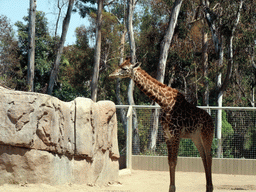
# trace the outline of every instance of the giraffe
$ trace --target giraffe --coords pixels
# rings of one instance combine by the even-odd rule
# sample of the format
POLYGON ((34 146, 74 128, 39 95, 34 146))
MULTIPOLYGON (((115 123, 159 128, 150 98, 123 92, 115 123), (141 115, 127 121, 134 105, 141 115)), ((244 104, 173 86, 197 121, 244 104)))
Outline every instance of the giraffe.
POLYGON ((132 64, 129 57, 126 59, 114 72, 109 75, 110 78, 131 78, 142 92, 143 92, 153 100, 159 104, 161 108, 161 112, 160 121, 163 127, 165 140, 168 150, 168 160, 170 176, 170 181, 169 192, 175 192, 175 170, 177 162, 178 149, 181 138, 191 138, 199 152, 203 162, 206 178, 206 192, 213 192, 211 165, 212 164, 211 147, 214 131, 214 125, 211 116, 205 111, 189 103, 179 91, 164 84, 151 77, 149 74, 142 70, 139 63, 132 64))

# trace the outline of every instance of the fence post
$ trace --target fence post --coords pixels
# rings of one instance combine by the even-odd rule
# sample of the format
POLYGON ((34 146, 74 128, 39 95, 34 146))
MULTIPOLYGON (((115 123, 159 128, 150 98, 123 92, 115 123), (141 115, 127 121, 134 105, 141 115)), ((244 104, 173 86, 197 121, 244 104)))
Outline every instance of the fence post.
MULTIPOLYGON (((223 157, 222 152, 222 144, 221 140, 222 134, 222 109, 218 109, 217 112, 217 140, 218 144, 217 142, 218 147, 217 152, 217 157, 219 158, 223 157)), ((223 93, 221 90, 218 96, 218 107, 222 107, 222 103, 223 93)), ((218 76, 218 80, 217 84, 219 88, 221 84, 221 72, 218 76)))
POLYGON ((126 167, 127 169, 131 169, 132 167, 132 105, 130 105, 127 113, 127 121, 126 138, 126 167))

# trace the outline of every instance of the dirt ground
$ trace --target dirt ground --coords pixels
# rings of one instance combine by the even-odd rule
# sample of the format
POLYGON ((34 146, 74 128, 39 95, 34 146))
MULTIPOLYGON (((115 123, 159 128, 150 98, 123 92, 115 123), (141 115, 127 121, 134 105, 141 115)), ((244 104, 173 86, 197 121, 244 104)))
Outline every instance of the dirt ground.
MULTIPOLYGON (((6 184, 0 187, 0 192, 163 192, 167 192, 169 184, 169 172, 132 170, 131 175, 124 172, 120 175, 119 182, 109 184, 109 185, 101 187, 97 186, 90 186, 86 184, 83 185, 71 184, 52 186, 44 184, 24 184, 14 185, 6 184)), ((214 192, 237 192, 252 191, 256 192, 256 175, 252 176, 238 175, 214 174, 213 175, 214 192)), ((176 192, 205 192, 205 178, 204 173, 186 172, 176 172, 176 192)))

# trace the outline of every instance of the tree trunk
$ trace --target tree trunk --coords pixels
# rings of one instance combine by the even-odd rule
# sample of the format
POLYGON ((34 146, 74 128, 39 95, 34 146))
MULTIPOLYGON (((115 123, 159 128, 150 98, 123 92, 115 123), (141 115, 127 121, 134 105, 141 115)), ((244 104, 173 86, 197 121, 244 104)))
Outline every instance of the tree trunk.
MULTIPOLYGON (((163 40, 161 43, 159 64, 157 70, 157 75, 156 79, 162 83, 164 82, 165 71, 166 67, 166 63, 168 55, 169 48, 171 43, 175 28, 177 23, 178 17, 183 0, 176 0, 170 16, 169 25, 163 40)), ((158 132, 159 120, 159 116, 160 110, 156 109, 153 113, 153 119, 152 130, 150 133, 149 143, 148 145, 150 150, 154 151, 156 147, 157 136, 158 132)))
POLYGON ((203 105, 205 106, 209 106, 209 88, 208 71, 208 35, 203 28, 202 35, 202 59, 203 71, 204 83, 205 91, 204 89, 203 100, 203 105))
POLYGON ((160 57, 159 64, 157 70, 157 75, 156 79, 162 83, 164 82, 165 71, 166 67, 166 63, 168 55, 169 48, 171 43, 175 28, 177 23, 178 17, 183 0, 176 0, 174 4, 174 6, 172 10, 169 22, 169 25, 163 40, 161 43, 160 53, 160 57))
POLYGON ((256 48, 252 47, 253 52, 252 53, 251 58, 252 68, 253 66, 254 80, 253 78, 254 82, 252 86, 252 99, 251 103, 252 107, 255 107, 255 91, 256 77, 256 65, 254 61, 255 53, 255 49, 256 48))
POLYGON ((128 0, 127 3, 128 10, 127 27, 129 41, 130 47, 130 51, 131 61, 132 63, 136 62, 136 52, 135 43, 133 27, 133 17, 135 6, 135 0, 128 0))
POLYGON ((60 0, 58 0, 57 5, 57 6, 59 10, 56 23, 55 28, 55 37, 54 35, 55 39, 57 37, 57 33, 59 24, 59 22, 61 15, 62 9, 64 5, 65 4, 61 5, 60 4, 60 0))
POLYGON ((101 34, 102 16, 103 4, 103 0, 98 0, 97 20, 96 37, 96 43, 94 57, 94 68, 91 85, 91 99, 96 102, 97 98, 98 82, 99 75, 99 71, 101 52, 101 34))
POLYGON ((54 84, 56 80, 58 72, 61 59, 61 56, 63 51, 64 45, 66 38, 67 33, 70 21, 72 9, 73 8, 74 0, 69 0, 69 2, 67 12, 65 17, 63 21, 63 24, 61 37, 59 42, 56 56, 53 67, 51 71, 51 72, 48 89, 47 92, 50 96, 51 95, 53 90, 54 84))
POLYGON ((29 45, 28 56, 28 64, 27 77, 28 91, 34 91, 34 72, 35 54, 35 29, 36 11, 36 0, 30 0, 29 20, 29 26, 28 41, 29 45))
MULTIPOLYGON (((226 73, 225 78, 222 84, 218 89, 217 94, 219 95, 222 91, 222 95, 226 89, 229 83, 231 77, 233 64, 233 47, 232 42, 233 44, 233 39, 234 33, 236 29, 240 19, 240 16, 244 0, 241 0, 236 14, 236 18, 234 23, 231 29, 231 34, 227 37, 228 39, 228 45, 229 49, 228 62, 227 72, 226 73)), ((205 7, 204 11, 205 13, 205 18, 210 29, 212 33, 213 39, 213 41, 215 45, 215 50, 216 52, 219 56, 223 54, 219 53, 224 50, 220 50, 223 48, 222 42, 223 42, 221 38, 222 38, 220 34, 218 34, 218 31, 215 25, 215 22, 211 16, 210 10, 209 8, 209 4, 208 0, 204 0, 206 1, 202 1, 202 2, 205 7), (218 38, 219 36, 220 38, 220 39, 218 38)), ((219 58, 219 60, 223 60, 223 58, 219 58)))
POLYGON ((204 5, 204 9, 205 17, 206 21, 210 29, 212 34, 212 38, 215 46, 215 51, 219 56, 219 53, 221 45, 218 37, 218 33, 217 28, 215 24, 215 22, 211 16, 210 10, 209 7, 209 1, 207 0, 203 0, 200 2, 204 5))
MULTIPOLYGON (((125 28, 121 38, 121 42, 120 57, 119 65, 121 65, 123 62, 124 53, 125 45, 124 47, 125 43, 125 39, 126 33, 127 32, 125 28)), ((120 84, 121 79, 119 77, 116 82, 116 93, 117 103, 118 105, 122 105, 123 104, 121 98, 121 93, 120 95, 121 91, 120 84)), ((127 127, 127 123, 125 110, 122 107, 120 110, 121 123, 122 122, 125 132, 126 134, 127 127)))
MULTIPOLYGON (((218 76, 217 85, 217 102, 219 107, 223 106, 222 105, 222 100, 223 94, 227 87, 229 83, 231 77, 233 64, 233 44, 232 46, 234 33, 239 21, 240 17, 240 13, 242 8, 243 2, 243 0, 241 0, 240 3, 236 16, 236 19, 234 24, 232 28, 231 29, 231 34, 227 37, 229 50, 228 57, 228 65, 226 74, 223 83, 221 83, 221 72, 218 76)), ((204 11, 205 13, 205 18, 211 31, 213 37, 213 41, 215 45, 215 50, 219 57, 219 66, 220 68, 223 64, 223 57, 224 53, 223 48, 223 39, 222 35, 219 34, 215 25, 215 22, 211 16, 209 8, 209 4, 208 0, 204 0, 206 1, 202 1, 202 2, 205 7, 204 11)), ((218 110, 217 113, 217 123, 216 136, 218 140, 218 145, 217 156, 220 157, 222 156, 221 137, 221 133, 222 121, 221 116, 222 118, 222 110, 218 110)))
MULTIPOLYGON (((128 10, 127 27, 129 41, 130 47, 131 62, 134 63, 136 62, 136 52, 134 35, 133 28, 133 22, 132 24, 133 19, 133 15, 135 6, 135 0, 128 0, 127 3, 128 10)), ((140 152, 140 141, 138 127, 137 116, 136 109, 133 108, 132 122, 133 126, 133 153, 135 154, 139 154, 140 152)), ((131 78, 128 88, 128 101, 129 105, 133 105, 135 104, 133 95, 134 87, 134 83, 132 79, 131 78)))
POLYGON ((243 0, 241 0, 240 3, 236 16, 236 19, 234 24, 231 30, 231 35, 227 37, 228 45, 228 65, 226 75, 224 80, 222 84, 220 90, 219 88, 219 92, 224 92, 226 89, 229 83, 232 73, 232 69, 234 61, 233 60, 233 42, 234 34, 240 19, 240 14, 243 4, 243 0))

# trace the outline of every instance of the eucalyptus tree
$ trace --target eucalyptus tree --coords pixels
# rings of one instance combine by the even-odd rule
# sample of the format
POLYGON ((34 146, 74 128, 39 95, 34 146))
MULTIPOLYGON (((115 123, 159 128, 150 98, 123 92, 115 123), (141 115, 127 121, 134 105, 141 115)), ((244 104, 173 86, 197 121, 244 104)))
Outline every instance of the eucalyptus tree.
POLYGON ((91 99, 96 102, 97 100, 98 81, 99 75, 99 71, 101 52, 101 32, 102 20, 102 16, 103 4, 104 0, 98 0, 97 3, 97 18, 96 25, 97 23, 96 32, 96 41, 94 59, 94 65, 93 69, 94 69, 92 78, 91 87, 91 99))
MULTIPOLYGON (((175 0, 175 1, 172 7, 169 18, 168 27, 162 40, 160 46, 160 50, 159 63, 157 67, 157 73, 156 78, 159 82, 163 83, 164 81, 166 66, 167 59, 169 51, 169 49, 172 39, 177 22, 181 6, 183 1, 181 0, 175 0)), ((153 117, 153 123, 152 130, 150 135, 149 146, 150 150, 154 150, 156 147, 157 136, 159 123, 159 115, 160 111, 159 110, 155 110, 153 117)), ((169 2, 164 2, 167 3, 169 2)))
POLYGON ((205 18, 211 31, 213 39, 215 45, 215 49, 218 56, 219 61, 219 65, 221 68, 223 64, 224 48, 223 42, 225 37, 226 42, 226 46, 228 50, 227 59, 228 61, 227 68, 224 80, 219 87, 217 91, 220 97, 226 89, 229 83, 231 76, 234 63, 233 58, 233 41, 237 27, 239 23, 243 5, 244 1, 245 0, 241 0, 238 2, 215 2, 215 6, 211 9, 208 1, 202 1, 202 5, 204 6, 205 18))
POLYGON ((29 18, 29 28, 28 41, 29 45, 28 46, 28 67, 27 78, 27 82, 29 87, 29 91, 34 91, 34 71, 35 53, 35 29, 36 11, 36 0, 30 0, 29 18))
MULTIPOLYGON (((38 92, 41 88, 45 86, 49 79, 49 72, 53 63, 55 54, 54 49, 55 44, 54 40, 50 35, 48 26, 48 22, 44 12, 40 11, 36 11, 35 32, 35 68, 34 87, 34 91, 38 92)), ((28 90, 27 83, 23 82, 23 79, 26 79, 27 74, 28 52, 29 48, 28 39, 29 17, 27 16, 22 19, 26 22, 24 23, 19 21, 14 24, 18 29, 18 44, 19 48, 18 55, 19 53, 20 73, 21 78, 18 82, 16 89, 21 90, 28 90)))
POLYGON ((65 42, 68 29, 71 17, 71 13, 73 8, 74 2, 76 0, 69 0, 68 8, 66 14, 66 15, 63 21, 62 32, 59 42, 58 41, 57 52, 56 57, 51 71, 48 88, 47 91, 48 94, 52 94, 53 89, 55 81, 56 81, 57 76, 59 68, 59 67, 61 60, 61 56, 63 51, 64 45, 65 42))
POLYGON ((104 7, 105 6, 110 4, 114 1, 94 0, 80 0, 75 4, 78 9, 81 16, 84 17, 92 12, 97 12, 96 26, 95 43, 94 62, 94 64, 91 85, 91 98, 93 101, 97 101, 98 87, 99 76, 101 57, 101 53, 102 35, 101 37, 102 30, 101 32, 102 26, 102 15, 104 7), (97 3, 97 9, 93 8, 93 4, 97 3))
POLYGON ((77 97, 81 96, 84 97, 90 97, 90 83, 92 67, 91 63, 93 63, 93 49, 89 45, 89 37, 87 28, 85 26, 81 26, 76 28, 75 34, 76 38, 75 44, 64 47, 62 61, 60 68, 58 80, 56 88, 53 93, 53 95, 65 101, 69 101, 73 100, 77 97))

